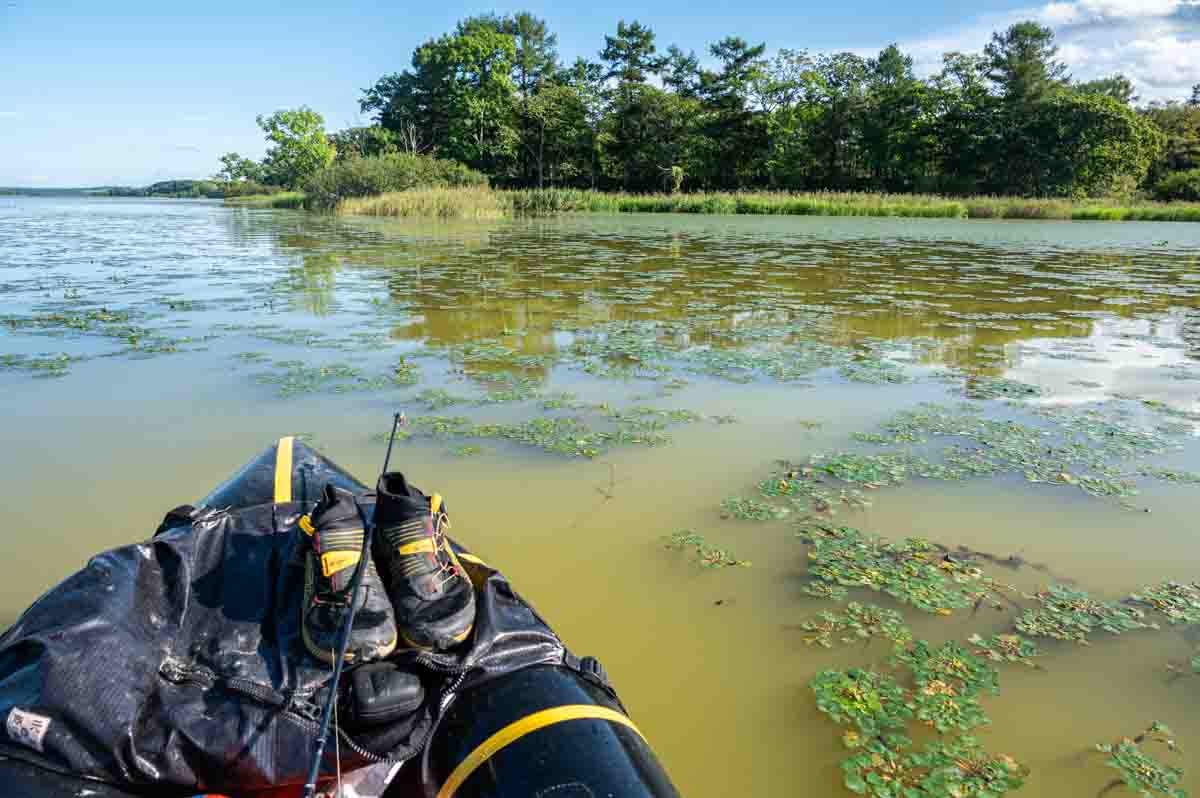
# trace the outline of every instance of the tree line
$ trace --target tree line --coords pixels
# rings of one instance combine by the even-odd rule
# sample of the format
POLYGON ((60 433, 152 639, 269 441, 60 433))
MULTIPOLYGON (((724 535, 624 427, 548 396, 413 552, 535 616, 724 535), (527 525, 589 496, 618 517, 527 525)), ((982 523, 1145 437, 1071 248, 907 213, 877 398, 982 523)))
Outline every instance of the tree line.
POLYGON ((1186 101, 1138 106, 1133 84, 1122 75, 1086 82, 1073 80, 1048 28, 1026 21, 996 33, 981 53, 946 53, 939 73, 918 78, 911 57, 892 44, 870 59, 848 52, 829 54, 767 47, 731 35, 709 46, 707 61, 674 45, 660 51, 654 31, 639 22, 619 22, 594 60, 581 58, 564 65, 557 52, 557 38, 544 21, 528 13, 475 16, 417 47, 407 69, 384 76, 362 92, 360 108, 374 123, 325 135, 322 117, 306 107, 258 119, 272 146, 262 164, 231 154, 223 158, 222 178, 295 186, 332 162, 399 152, 451 159, 485 173, 496 186, 577 187, 638 192, 696 190, 856 190, 1065 197, 1129 195, 1140 189, 1167 198, 1200 199, 1200 84, 1186 101))

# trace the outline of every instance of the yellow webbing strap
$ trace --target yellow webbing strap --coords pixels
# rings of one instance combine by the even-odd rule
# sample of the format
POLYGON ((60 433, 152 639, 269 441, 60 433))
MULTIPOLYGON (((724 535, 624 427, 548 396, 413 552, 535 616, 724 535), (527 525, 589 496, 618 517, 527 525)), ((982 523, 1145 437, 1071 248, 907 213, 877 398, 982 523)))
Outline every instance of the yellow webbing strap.
POLYGON ((531 733, 553 724, 576 719, 595 719, 606 720, 626 726, 644 738, 640 731, 628 717, 621 713, 605 707, 593 705, 565 705, 536 712, 506 726, 488 738, 471 752, 452 772, 437 794, 437 798, 450 798, 475 771, 494 755, 508 745, 531 733))
POLYGON ((485 568, 490 568, 487 563, 477 556, 463 552, 456 552, 455 554, 460 560, 481 566, 485 568))
POLYGON ((276 450, 274 490, 274 503, 292 502, 292 481, 293 447, 294 437, 288 436, 279 439, 276 450))

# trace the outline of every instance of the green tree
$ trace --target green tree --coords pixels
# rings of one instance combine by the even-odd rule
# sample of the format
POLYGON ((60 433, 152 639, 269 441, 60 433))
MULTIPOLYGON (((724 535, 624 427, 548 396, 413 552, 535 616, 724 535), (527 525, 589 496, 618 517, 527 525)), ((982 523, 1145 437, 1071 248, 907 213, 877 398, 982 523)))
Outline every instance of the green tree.
POLYGON ((698 58, 694 52, 684 53, 677 45, 671 45, 668 50, 661 69, 661 78, 664 86, 671 91, 680 96, 687 97, 695 97, 699 94, 700 86, 700 67, 698 58))
POLYGON ((569 154, 569 161, 565 160, 559 170, 563 179, 596 189, 602 176, 602 159, 609 94, 605 85, 605 69, 603 65, 578 57, 572 66, 559 72, 558 82, 571 89, 581 117, 578 124, 571 128, 578 134, 562 144, 563 150, 569 154))
POLYGON ((1117 74, 1112 76, 1091 81, 1075 84, 1074 88, 1081 93, 1102 95, 1111 97, 1126 105, 1130 105, 1137 102, 1136 90, 1129 78, 1122 74, 1117 74))
POLYGON ((1193 86, 1191 96, 1187 104, 1194 107, 1200 107, 1200 83, 1193 86))
POLYGON ((513 37, 515 48, 512 75, 519 103, 521 142, 520 170, 522 182, 530 183, 536 163, 539 187, 542 183, 547 115, 555 111, 544 100, 537 103, 536 119, 533 105, 537 96, 553 79, 558 71, 557 36, 550 31, 544 21, 527 12, 520 12, 502 21, 502 31, 513 37))
POLYGON ((988 75, 1006 100, 1014 104, 1027 104, 1042 99, 1067 82, 1068 78, 1066 65, 1056 60, 1058 49, 1054 44, 1054 34, 1052 30, 1033 21, 1026 21, 1015 24, 1003 32, 994 33, 984 52, 990 62, 988 75))
POLYGON ((396 134, 378 125, 372 126, 352 127, 330 134, 329 138, 336 149, 336 160, 341 161, 351 158, 376 156, 400 151, 396 134))
POLYGON ((1022 125, 1022 136, 1039 144, 1039 155, 1028 163, 1029 172, 1022 192, 1040 196, 1059 196, 1078 197, 1124 195, 1132 192, 1162 148, 1164 138, 1161 132, 1144 117, 1112 97, 1091 94, 1059 93, 1032 106, 1022 125))
POLYGON ((1161 154, 1150 167, 1146 182, 1152 188, 1174 173, 1200 169, 1200 106, 1171 103, 1152 105, 1140 112, 1163 133, 1165 141, 1161 154))
MULTIPOLYGON (((624 185, 631 190, 647 191, 668 189, 674 186, 674 175, 682 173, 684 179, 698 170, 698 130, 702 107, 699 100, 680 96, 645 84, 628 86, 619 119, 624 128, 622 134, 632 146, 622 149, 615 148, 616 134, 610 130, 609 153, 619 154, 620 160, 614 159, 624 185)), ((617 117, 609 116, 608 125, 615 125, 617 117)))
POLYGON ((553 83, 546 86, 531 98, 526 107, 528 128, 523 137, 530 165, 534 171, 537 187, 542 188, 548 179, 552 182, 572 182, 586 174, 590 156, 589 143, 592 137, 585 97, 575 85, 553 83))
POLYGON ((659 73, 665 62, 657 53, 654 32, 636 20, 627 24, 623 19, 618 23, 616 36, 605 36, 605 46, 599 55, 607 65, 606 79, 616 81, 610 104, 612 116, 611 132, 606 142, 608 153, 619 166, 619 179, 626 190, 639 187, 637 162, 645 163, 648 148, 654 143, 644 137, 648 128, 643 117, 649 109, 645 102, 648 76, 659 73))
POLYGON ((767 65, 763 58, 765 44, 751 45, 739 37, 727 37, 710 46, 710 54, 722 65, 719 71, 704 70, 700 74, 699 92, 704 101, 706 111, 703 132, 708 145, 706 180, 710 185, 723 188, 738 188, 754 181, 757 170, 761 168, 767 145, 767 130, 764 117, 751 106, 754 87, 760 83, 767 65))
POLYGON ((756 104, 766 114, 765 182, 774 187, 798 189, 808 187, 813 176, 811 140, 820 111, 817 99, 820 82, 815 60, 805 51, 782 49, 763 68, 752 88, 756 104))
POLYGON ((305 105, 295 109, 277 111, 269 116, 258 116, 256 121, 270 143, 264 165, 269 181, 290 188, 298 187, 309 177, 332 163, 337 151, 325 133, 323 116, 305 105))
POLYGON ((247 181, 261 183, 265 181, 263 166, 259 163, 234 152, 230 152, 220 157, 221 168, 214 177, 222 182, 229 183, 243 182, 247 181))
POLYGON ((811 147, 814 157, 821 166, 820 178, 822 185, 829 188, 846 189, 855 187, 860 181, 860 155, 868 69, 866 61, 857 55, 849 52, 817 57, 814 99, 819 109, 812 126, 811 147))
POLYGON ((616 36, 605 36, 605 46, 601 53, 601 59, 610 66, 606 78, 615 79, 620 83, 628 85, 645 83, 649 75, 657 73, 664 65, 664 60, 656 54, 655 35, 653 31, 636 20, 628 24, 621 19, 618 23, 616 36))
POLYGON ((932 151, 930 93, 927 84, 917 79, 913 72, 913 58, 902 53, 894 43, 868 62, 866 109, 863 119, 863 140, 864 154, 874 185, 890 191, 912 191, 926 176, 932 151))
POLYGON ((931 80, 931 96, 933 107, 934 170, 937 174, 941 190, 957 194, 974 194, 984 192, 1003 193, 995 175, 999 161, 1003 156, 998 120, 1000 116, 999 100, 989 92, 988 77, 989 62, 986 56, 954 52, 943 55, 943 69, 931 80))
POLYGON ((411 152, 430 151, 440 156, 458 160, 493 175, 507 175, 513 173, 519 149, 516 94, 512 76, 516 55, 516 41, 504 29, 506 22, 492 15, 468 18, 458 23, 455 32, 421 44, 412 55, 412 69, 386 76, 364 91, 359 108, 373 114, 374 121, 396 134, 402 150, 411 152))

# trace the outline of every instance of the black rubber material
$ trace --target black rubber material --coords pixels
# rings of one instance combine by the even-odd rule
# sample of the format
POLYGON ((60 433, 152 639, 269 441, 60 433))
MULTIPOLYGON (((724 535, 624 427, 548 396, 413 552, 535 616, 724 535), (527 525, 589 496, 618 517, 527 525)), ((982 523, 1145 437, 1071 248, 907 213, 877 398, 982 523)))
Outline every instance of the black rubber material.
MULTIPOLYGON (((636 730, 606 719, 587 718, 562 721, 525 735, 491 755, 453 794, 458 798, 549 796, 556 798, 619 796, 623 798, 665 798, 679 795, 649 746, 636 730)), ((426 795, 434 797, 458 764, 495 732, 540 710, 572 705, 595 705, 623 713, 619 703, 605 690, 574 671, 562 667, 542 666, 522 669, 457 696, 440 721, 423 759, 422 778, 426 795)))

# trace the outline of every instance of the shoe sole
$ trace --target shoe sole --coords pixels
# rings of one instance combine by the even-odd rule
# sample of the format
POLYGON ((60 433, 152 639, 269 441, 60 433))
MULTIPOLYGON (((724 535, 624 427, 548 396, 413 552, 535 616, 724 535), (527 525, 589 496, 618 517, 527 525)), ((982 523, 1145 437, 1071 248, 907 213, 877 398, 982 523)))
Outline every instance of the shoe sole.
MULTIPOLYGON (((326 651, 319 648, 312 641, 306 624, 302 622, 302 638, 309 653, 322 662, 331 666, 335 664, 335 655, 333 651, 326 651)), ((373 655, 362 657, 366 661, 385 658, 394 652, 398 644, 398 635, 389 642, 378 648, 373 655)), ((345 664, 353 664, 358 660, 354 652, 347 651, 344 661, 345 664)))
MULTIPOLYGON (((401 632, 399 636, 409 648, 420 651, 432 651, 437 650, 437 646, 420 644, 415 642, 401 632)), ((464 632, 452 638, 453 646, 461 643, 469 637, 473 630, 473 622, 464 632)), ((449 645, 444 648, 449 648, 449 645)))

